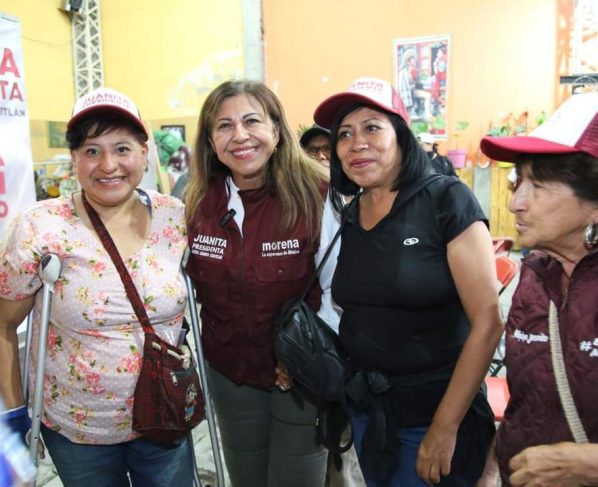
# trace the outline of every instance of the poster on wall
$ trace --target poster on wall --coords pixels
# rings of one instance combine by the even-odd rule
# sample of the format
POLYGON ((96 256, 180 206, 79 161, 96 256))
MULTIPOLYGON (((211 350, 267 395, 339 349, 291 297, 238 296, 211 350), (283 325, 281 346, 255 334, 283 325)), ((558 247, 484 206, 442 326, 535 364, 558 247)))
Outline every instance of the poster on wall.
POLYGON ((24 71, 20 24, 16 18, 0 13, 0 235, 4 234, 5 229, 9 222, 24 208, 36 201, 35 195, 31 149, 29 120, 26 103, 24 71))
POLYGON ((447 139, 446 121, 448 68, 449 44, 450 36, 444 35, 414 38, 394 39, 393 43, 395 86, 410 116, 413 133, 429 132, 439 139, 447 139))

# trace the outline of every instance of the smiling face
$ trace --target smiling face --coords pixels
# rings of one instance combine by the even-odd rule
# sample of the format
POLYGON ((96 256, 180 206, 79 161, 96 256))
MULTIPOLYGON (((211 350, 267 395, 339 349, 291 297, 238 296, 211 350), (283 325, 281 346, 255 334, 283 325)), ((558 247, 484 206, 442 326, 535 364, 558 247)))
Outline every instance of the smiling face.
POLYGON ((279 133, 278 129, 258 101, 250 95, 243 94, 226 98, 222 103, 215 118, 211 131, 211 144, 219 160, 230 169, 235 185, 241 189, 252 189, 261 187, 264 183, 267 165, 279 141, 279 133))
POLYGON ((523 247, 540 249, 552 254, 561 255, 568 255, 574 252, 585 253, 583 240, 585 228, 589 223, 598 221, 598 209, 595 204, 583 200, 576 196, 573 190, 569 185, 555 181, 538 181, 534 179, 530 165, 526 163, 523 167, 509 205, 509 210, 516 215, 516 228, 520 238, 520 242, 523 247))
POLYGON ((377 188, 391 190, 399 174, 402 160, 402 153, 397 141, 396 131, 385 113, 363 106, 345 116, 339 126, 336 150, 344 172, 348 178, 366 190, 377 188))
MULTIPOLYGON (((96 137, 89 137, 76 149, 71 152, 74 169, 81 187, 85 192, 88 200, 97 205, 108 207, 115 207, 128 201, 143 177, 147 152, 147 144, 141 144, 135 134, 126 128, 115 128, 96 137)), ((94 132, 93 126, 90 132, 94 132)))

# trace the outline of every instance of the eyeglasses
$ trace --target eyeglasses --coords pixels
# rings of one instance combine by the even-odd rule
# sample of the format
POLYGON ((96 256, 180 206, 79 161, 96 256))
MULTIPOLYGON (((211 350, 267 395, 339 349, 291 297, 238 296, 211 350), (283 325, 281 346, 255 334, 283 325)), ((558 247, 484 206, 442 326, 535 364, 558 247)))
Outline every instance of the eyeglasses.
POLYGON ((309 145, 305 147, 305 151, 309 157, 314 158, 318 156, 320 152, 327 158, 330 158, 331 152, 331 148, 329 144, 325 144, 320 146, 309 145))

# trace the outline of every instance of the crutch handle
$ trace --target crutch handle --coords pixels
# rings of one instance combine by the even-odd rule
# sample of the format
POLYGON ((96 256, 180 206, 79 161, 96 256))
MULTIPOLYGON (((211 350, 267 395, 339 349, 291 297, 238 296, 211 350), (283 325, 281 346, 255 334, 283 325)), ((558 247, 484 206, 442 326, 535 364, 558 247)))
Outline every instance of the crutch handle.
POLYGON ((59 257, 55 254, 50 253, 43 255, 40 261, 39 275, 41 279, 44 284, 54 284, 58 279, 60 274, 61 268, 61 263, 59 257))

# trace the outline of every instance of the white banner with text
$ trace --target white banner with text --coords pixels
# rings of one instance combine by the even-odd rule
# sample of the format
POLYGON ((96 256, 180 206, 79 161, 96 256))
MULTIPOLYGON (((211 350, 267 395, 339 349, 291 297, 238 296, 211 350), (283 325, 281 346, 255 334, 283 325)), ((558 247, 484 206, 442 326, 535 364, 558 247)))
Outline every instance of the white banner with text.
POLYGON ((4 235, 6 227, 17 214, 36 200, 30 139, 30 129, 26 101, 24 70, 20 23, 16 18, 0 13, 0 238, 4 235))

